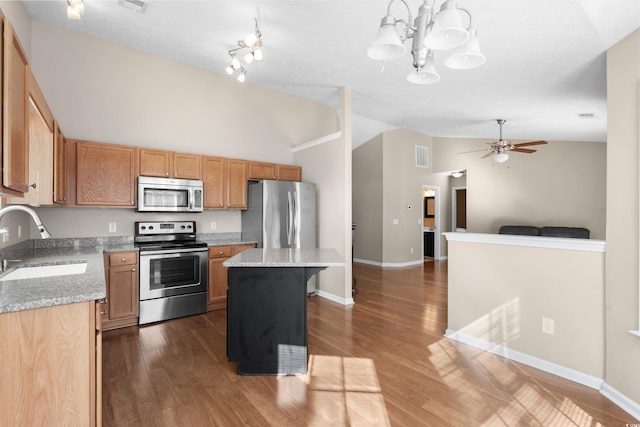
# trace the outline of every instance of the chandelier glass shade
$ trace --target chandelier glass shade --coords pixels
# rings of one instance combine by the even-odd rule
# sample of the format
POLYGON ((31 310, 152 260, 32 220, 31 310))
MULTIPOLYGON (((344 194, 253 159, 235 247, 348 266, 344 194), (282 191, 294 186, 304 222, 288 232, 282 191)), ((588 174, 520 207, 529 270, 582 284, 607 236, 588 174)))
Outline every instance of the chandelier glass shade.
POLYGON ((500 153, 495 154, 493 158, 495 162, 499 163, 503 163, 507 161, 509 159, 509 155, 507 153, 503 152, 498 152, 500 153))
POLYGON ((367 55, 374 60, 383 61, 388 61, 400 58, 406 53, 407 49, 404 43, 409 37, 413 39, 412 50, 414 72, 408 73, 407 78, 410 82, 418 84, 426 84, 438 82, 440 77, 435 68, 433 57, 434 51, 449 50, 455 49, 444 63, 449 68, 461 70, 475 68, 485 63, 486 59, 481 52, 477 32, 471 25, 471 15, 468 10, 458 7, 456 0, 445 0, 438 12, 434 12, 435 3, 426 0, 419 8, 417 17, 413 20, 410 8, 406 0, 399 0, 406 8, 408 15, 408 20, 398 19, 391 14, 391 7, 395 0, 390 0, 387 10, 387 15, 382 19, 376 40, 372 44, 367 51, 367 55))
POLYGON ((81 19, 81 18, 84 13, 84 5, 83 0, 67 0, 67 16, 69 19, 73 19, 77 20, 81 19))

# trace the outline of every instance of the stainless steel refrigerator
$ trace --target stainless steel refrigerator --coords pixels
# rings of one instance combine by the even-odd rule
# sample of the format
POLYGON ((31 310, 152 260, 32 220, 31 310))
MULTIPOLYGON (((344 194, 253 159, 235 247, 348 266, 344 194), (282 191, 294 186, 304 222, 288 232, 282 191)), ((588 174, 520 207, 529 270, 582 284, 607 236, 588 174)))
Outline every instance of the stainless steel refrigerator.
MULTIPOLYGON (((280 181, 265 180, 256 182, 250 182, 248 188, 248 199, 247 210, 242 212, 242 241, 257 241, 257 248, 316 248, 316 185, 311 183, 280 181)), ((316 281, 313 275, 307 286, 307 293, 316 293, 316 281)))

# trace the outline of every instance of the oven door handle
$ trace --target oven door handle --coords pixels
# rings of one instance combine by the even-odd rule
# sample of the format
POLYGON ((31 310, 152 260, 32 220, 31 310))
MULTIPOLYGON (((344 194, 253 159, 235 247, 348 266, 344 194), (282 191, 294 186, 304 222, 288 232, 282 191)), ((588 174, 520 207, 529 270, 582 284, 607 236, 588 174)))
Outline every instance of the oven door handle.
POLYGON ((192 253, 207 252, 209 248, 205 247, 200 248, 195 248, 173 249, 167 249, 148 251, 140 251, 139 256, 161 255, 168 255, 180 253, 192 253))

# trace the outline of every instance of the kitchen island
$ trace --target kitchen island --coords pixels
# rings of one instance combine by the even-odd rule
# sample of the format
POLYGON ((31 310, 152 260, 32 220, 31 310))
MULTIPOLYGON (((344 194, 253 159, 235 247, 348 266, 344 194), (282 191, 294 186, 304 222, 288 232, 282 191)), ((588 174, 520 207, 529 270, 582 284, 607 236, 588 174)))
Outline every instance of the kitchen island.
POLYGON ((307 372, 307 282, 312 276, 329 267, 345 267, 344 259, 333 249, 270 249, 258 248, 246 250, 224 262, 224 266, 228 267, 227 336, 227 356, 229 361, 237 362, 239 375, 288 375, 303 374, 307 372))

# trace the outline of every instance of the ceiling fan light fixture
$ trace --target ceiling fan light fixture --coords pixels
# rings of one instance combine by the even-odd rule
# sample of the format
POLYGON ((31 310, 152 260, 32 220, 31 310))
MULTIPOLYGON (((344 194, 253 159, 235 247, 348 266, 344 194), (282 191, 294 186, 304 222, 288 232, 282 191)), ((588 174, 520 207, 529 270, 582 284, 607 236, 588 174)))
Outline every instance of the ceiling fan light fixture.
POLYGON ((493 160, 497 163, 502 163, 506 162, 509 158, 509 156, 507 153, 501 152, 496 154, 495 154, 493 160))
POLYGON ((385 61, 397 59, 401 57, 406 53, 407 49, 403 42, 399 29, 396 26, 396 19, 390 15, 386 15, 382 20, 376 39, 367 51, 367 55, 374 60, 385 61))
POLYGON ((445 62, 445 66, 449 68, 463 70, 475 68, 483 65, 486 61, 486 57, 481 53, 476 29, 469 29, 470 36, 467 42, 453 51, 453 52, 445 62))

